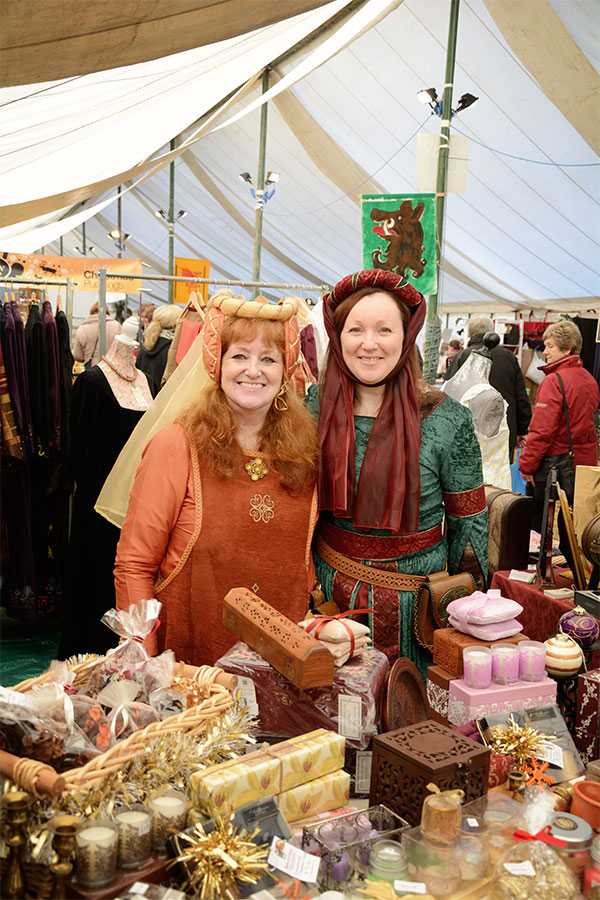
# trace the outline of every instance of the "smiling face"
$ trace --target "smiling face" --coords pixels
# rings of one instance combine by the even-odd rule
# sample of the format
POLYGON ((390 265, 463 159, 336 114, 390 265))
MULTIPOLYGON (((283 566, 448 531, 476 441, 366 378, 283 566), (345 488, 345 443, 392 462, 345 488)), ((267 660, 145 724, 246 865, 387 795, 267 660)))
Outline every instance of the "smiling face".
POLYGON ((356 380, 366 385, 374 385, 383 381, 394 369, 401 355, 404 342, 404 328, 402 316, 398 305, 390 295, 384 292, 378 291, 360 299, 348 314, 340 336, 342 352, 345 363, 356 380))
POLYGON ((267 412, 281 387, 283 376, 283 357, 281 351, 268 334, 258 332, 252 337, 239 336, 231 342, 223 354, 221 364, 221 387, 231 408, 234 412, 267 412))

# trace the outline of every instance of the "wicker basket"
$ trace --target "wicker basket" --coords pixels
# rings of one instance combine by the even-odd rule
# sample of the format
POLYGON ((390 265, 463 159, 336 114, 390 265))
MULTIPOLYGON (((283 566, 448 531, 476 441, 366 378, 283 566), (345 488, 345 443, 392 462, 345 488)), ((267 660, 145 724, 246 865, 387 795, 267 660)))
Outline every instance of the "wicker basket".
MULTIPOLYGON (((192 679, 198 683, 205 697, 199 704, 162 721, 152 723, 88 762, 83 766, 63 773, 67 791, 75 791, 96 786, 135 757, 147 744, 150 739, 159 737, 163 734, 177 732, 192 735, 202 734, 220 717, 230 709, 233 703, 232 696, 226 685, 233 686, 231 677, 218 668, 205 666, 199 668, 182 663, 176 663, 175 674, 192 679)), ((71 667, 75 674, 74 687, 78 686, 104 658, 100 657, 76 664, 71 667)), ((34 687, 48 682, 51 674, 45 673, 40 676, 28 679, 14 686, 11 690, 26 693, 34 687)))

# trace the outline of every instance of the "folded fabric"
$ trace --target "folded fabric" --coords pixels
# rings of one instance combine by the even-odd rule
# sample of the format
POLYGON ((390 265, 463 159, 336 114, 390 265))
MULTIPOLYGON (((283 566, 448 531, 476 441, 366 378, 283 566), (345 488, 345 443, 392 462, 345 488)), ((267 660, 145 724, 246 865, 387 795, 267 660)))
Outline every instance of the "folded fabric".
POLYGON ((523 609, 521 605, 513 600, 496 595, 489 596, 481 591, 476 591, 468 596, 459 598, 448 604, 447 609, 450 616, 458 621, 476 625, 486 625, 503 622, 515 618, 522 613, 523 609))
POLYGON ((509 619, 502 622, 491 623, 487 625, 478 625, 467 623, 450 616, 449 620, 449 624, 457 630, 481 640, 490 642, 511 637, 522 631, 523 627, 516 619, 509 619))
POLYGON ((349 641, 343 644, 336 644, 324 641, 323 643, 334 657, 335 665, 339 667, 362 650, 369 646, 370 642, 370 638, 366 636, 357 639, 353 648, 349 641))
POLYGON ((345 617, 340 619, 325 617, 315 616, 299 623, 301 627, 308 631, 311 635, 319 640, 337 644, 349 642, 351 633, 355 639, 371 634, 369 627, 358 622, 353 621, 350 617, 345 617))

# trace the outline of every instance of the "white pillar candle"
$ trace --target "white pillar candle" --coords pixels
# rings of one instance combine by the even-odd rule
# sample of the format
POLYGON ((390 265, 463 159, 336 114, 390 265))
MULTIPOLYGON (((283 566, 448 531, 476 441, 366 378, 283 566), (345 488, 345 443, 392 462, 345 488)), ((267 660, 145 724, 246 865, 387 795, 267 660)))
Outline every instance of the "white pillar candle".
POLYGON ((117 832, 113 825, 96 823, 82 826, 76 836, 77 864, 77 881, 83 886, 93 888, 101 887, 110 883, 115 876, 117 861, 117 832))

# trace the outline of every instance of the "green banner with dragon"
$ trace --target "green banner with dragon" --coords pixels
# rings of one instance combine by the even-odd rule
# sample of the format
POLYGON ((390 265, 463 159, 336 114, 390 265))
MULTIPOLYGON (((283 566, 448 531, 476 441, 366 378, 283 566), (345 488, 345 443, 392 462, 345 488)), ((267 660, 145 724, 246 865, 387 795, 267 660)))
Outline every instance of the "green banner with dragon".
POLYGON ((363 249, 363 269, 378 268, 391 271, 404 276, 415 288, 425 295, 434 294, 437 288, 436 243, 436 206, 435 195, 431 193, 411 194, 366 194, 361 196, 363 249))

